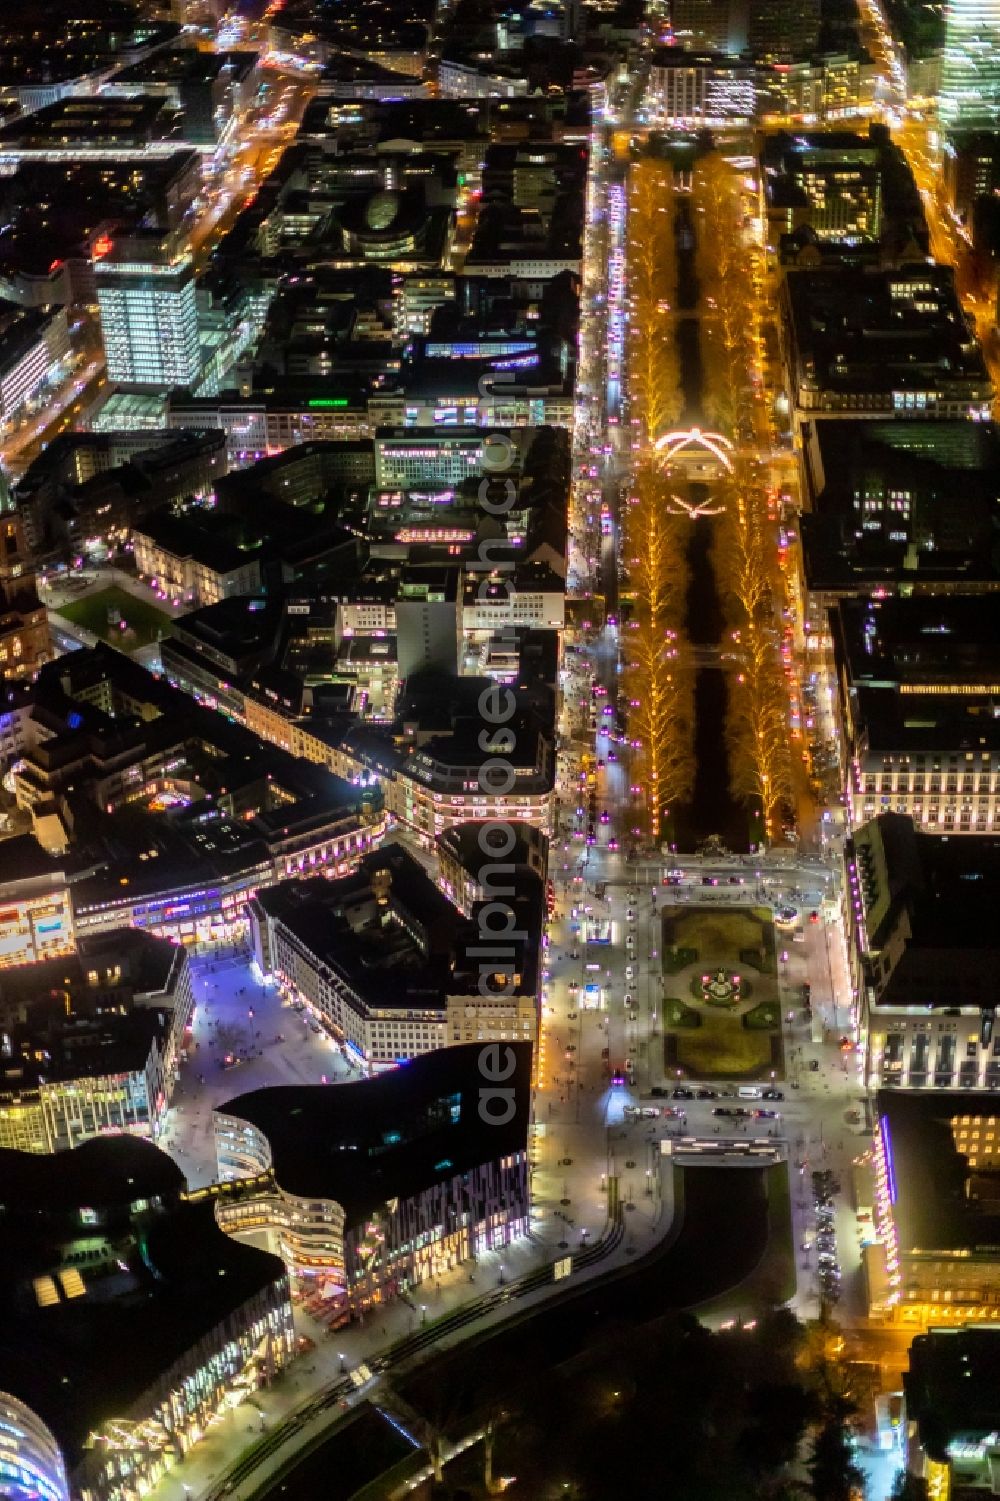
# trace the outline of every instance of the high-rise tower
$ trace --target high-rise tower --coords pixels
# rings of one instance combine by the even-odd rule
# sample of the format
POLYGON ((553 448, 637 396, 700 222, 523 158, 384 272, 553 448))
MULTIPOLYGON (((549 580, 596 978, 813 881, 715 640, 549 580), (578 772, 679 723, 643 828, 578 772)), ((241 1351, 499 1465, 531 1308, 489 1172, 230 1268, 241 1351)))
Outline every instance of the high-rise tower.
POLYGON ((948 129, 997 129, 1000 124, 1000 0, 947 0, 945 11, 945 42, 939 102, 939 119, 948 129))

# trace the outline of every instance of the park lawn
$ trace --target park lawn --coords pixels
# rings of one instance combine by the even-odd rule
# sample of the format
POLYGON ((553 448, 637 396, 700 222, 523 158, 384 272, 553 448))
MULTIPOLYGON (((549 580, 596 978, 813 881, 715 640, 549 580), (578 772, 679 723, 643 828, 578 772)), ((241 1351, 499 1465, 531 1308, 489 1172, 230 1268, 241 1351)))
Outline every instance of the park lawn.
POLYGON ((744 1027, 751 1030, 761 1030, 772 1031, 777 1029, 780 1025, 781 1013, 777 999, 765 1001, 760 1003, 744 1014, 743 1019, 744 1027))
POLYGON ((699 960, 708 968, 721 964, 728 967, 739 963, 741 951, 760 948, 762 940, 762 929, 770 926, 770 915, 764 908, 717 908, 702 907, 684 911, 672 910, 663 917, 663 946, 666 966, 672 948, 676 946, 680 950, 696 950, 699 960))
POLYGON ((693 1077, 754 1076, 768 1069, 771 1063, 771 1032, 744 1029, 740 1017, 731 1013, 717 1014, 707 1009, 701 1013, 701 1026, 696 1030, 678 1030, 673 1034, 676 1040, 676 1063, 693 1077))
POLYGON ((125 651, 155 642, 161 633, 168 633, 171 623, 170 617, 114 584, 96 593, 61 605, 53 612, 125 651), (131 628, 124 631, 117 625, 109 624, 108 609, 118 609, 122 620, 131 628))
POLYGON ((664 1020, 667 1028, 697 1029, 701 1024, 701 1014, 694 1008, 689 1006, 680 999, 673 997, 664 999, 663 1008, 664 1020))

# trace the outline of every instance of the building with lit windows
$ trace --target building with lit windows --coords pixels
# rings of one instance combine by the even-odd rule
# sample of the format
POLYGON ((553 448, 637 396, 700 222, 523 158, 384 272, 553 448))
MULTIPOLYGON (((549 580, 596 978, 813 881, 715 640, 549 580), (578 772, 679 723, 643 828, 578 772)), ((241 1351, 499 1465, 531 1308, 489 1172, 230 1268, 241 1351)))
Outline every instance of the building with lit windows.
POLYGON ((953 268, 920 262, 889 270, 873 268, 789 271, 781 285, 779 330, 789 402, 797 431, 811 418, 922 420, 990 420, 993 389, 975 334, 956 293, 953 268))
POLYGON ((747 48, 757 58, 769 61, 787 61, 808 57, 817 51, 820 38, 821 0, 748 0, 747 48))
POLYGON ((972 1501, 996 1494, 995 1478, 1000 1454, 1000 1332, 995 1325, 978 1323, 956 1327, 933 1327, 914 1337, 908 1351, 908 1368, 903 1377, 907 1434, 907 1472, 925 1479, 929 1501, 972 1501))
POLYGON ((945 20, 944 51, 938 100, 938 117, 947 129, 996 129, 1000 124, 1000 0, 947 0, 944 10, 945 20))
POLYGON ((69 334, 66 307, 59 307, 43 310, 12 309, 0 316, 0 430, 15 418, 25 405, 49 382, 55 383, 60 379, 70 352, 69 334))
POLYGON ((25 846, 20 863, 0 868, 0 891, 10 891, 8 939, 0 925, 0 957, 31 933, 35 950, 65 952, 73 937, 130 925, 187 943, 231 938, 244 930, 246 901, 256 888, 287 877, 348 871, 362 854, 381 843, 387 824, 382 796, 376 786, 359 787, 260 738, 250 730, 202 706, 123 655, 103 646, 73 653, 44 669, 37 684, 15 788, 20 805, 61 830, 65 853, 58 861, 46 856, 32 836, 0 843, 0 859, 17 843, 25 846), (64 926, 63 906, 71 902, 72 920, 64 926))
MULTIPOLYGON (((830 617, 837 665, 846 790, 855 827, 885 812, 910 815, 917 828, 929 832, 978 835, 1000 830, 1000 656, 996 644, 996 606, 992 595, 939 594, 839 602, 830 617)), ((906 482, 897 474, 897 489, 906 482)))
POLYGON ((74 955, 5 969, 0 976, 0 1031, 5 1041, 0 1053, 0 1147, 35 1153, 69 1149, 98 1134, 124 1132, 155 1137, 171 1097, 194 1002, 188 954, 183 947, 132 928, 85 938, 74 955))
POLYGON ((0 1492, 11 1501, 70 1501, 63 1457, 55 1438, 43 1422, 23 1403, 6 1392, 0 1390, 0 1492))
POLYGON ((480 988, 476 945, 481 940, 477 920, 483 898, 465 915, 400 845, 391 844, 361 861, 355 873, 334 881, 285 882, 256 894, 249 907, 252 950, 259 969, 333 1035, 348 1061, 372 1073, 442 1048, 474 1041, 536 1041, 540 997, 540 950, 544 917, 542 883, 537 873, 511 865, 504 900, 516 917, 517 937, 492 945, 508 951, 505 962, 495 959, 502 981, 480 988))
POLYGON ((294 1339, 288 1278, 278 1257, 235 1240, 218 1228, 211 1195, 186 1201, 184 1177, 169 1157, 149 1142, 121 1135, 94 1140, 72 1151, 43 1156, 0 1149, 0 1175, 4 1196, 4 1232, 0 1245, 0 1491, 23 1501, 125 1501, 148 1492, 199 1440, 217 1417, 274 1380, 292 1356, 294 1339))
POLYGON ((157 231, 134 231, 112 242, 106 253, 95 261, 94 272, 109 382, 134 387, 166 390, 195 384, 202 368, 193 263, 180 238, 157 231))
POLYGON ((666 125, 720 127, 734 127, 751 124, 755 116, 757 70, 752 60, 719 53, 690 53, 666 47, 657 52, 653 60, 646 97, 646 106, 653 120, 666 125))
POLYGON ((997 1094, 971 1091, 913 1091, 888 1089, 877 1092, 873 1144, 876 1242, 865 1250, 870 1315, 890 1323, 921 1328, 936 1325, 955 1328, 975 1322, 1000 1327, 1000 1109, 997 1094))
POLYGON ((0 970, 70 954, 75 948, 73 907, 67 879, 66 862, 49 854, 30 833, 0 840, 0 970))
POLYGON ((263 1178, 253 1193, 233 1202, 219 1200, 220 1224, 232 1233, 266 1226, 293 1279, 331 1313, 361 1314, 370 1305, 387 1302, 489 1250, 501 1249, 529 1231, 527 1139, 530 1110, 531 1045, 524 1043, 487 1045, 476 1043, 432 1053, 373 1079, 348 1084, 274 1087, 239 1096, 214 1111, 219 1180, 263 1178))
POLYGON ((866 1054, 866 1076, 871 1086, 890 1085, 913 1090, 1000 1089, 1000 1034, 995 1024, 1000 992, 995 922, 995 893, 1000 875, 1000 840, 984 837, 957 839, 917 832, 908 817, 886 813, 855 830, 845 846, 848 956, 866 1054))

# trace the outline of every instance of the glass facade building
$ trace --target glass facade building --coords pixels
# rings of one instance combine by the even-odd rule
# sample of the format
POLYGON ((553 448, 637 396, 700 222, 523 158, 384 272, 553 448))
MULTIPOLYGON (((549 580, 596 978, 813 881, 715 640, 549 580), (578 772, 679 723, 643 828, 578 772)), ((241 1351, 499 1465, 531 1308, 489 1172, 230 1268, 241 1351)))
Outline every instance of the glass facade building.
POLYGON ((194 385, 200 376, 201 364, 194 270, 189 254, 173 251, 164 243, 135 245, 127 238, 95 264, 95 277, 109 380, 117 384, 166 390, 194 385))
POLYGON ((1000 120, 1000 0, 948 0, 945 13, 945 43, 939 103, 939 119, 949 129, 996 129, 1000 120))

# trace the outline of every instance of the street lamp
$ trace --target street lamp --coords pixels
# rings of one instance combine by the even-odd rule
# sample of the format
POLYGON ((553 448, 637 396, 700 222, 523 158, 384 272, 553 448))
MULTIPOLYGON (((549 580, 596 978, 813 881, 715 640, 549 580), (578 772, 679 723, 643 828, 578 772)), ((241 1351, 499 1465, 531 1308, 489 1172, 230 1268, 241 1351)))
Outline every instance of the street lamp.
POLYGON ((339 1355, 340 1369, 340 1373, 344 1374, 346 1370, 346 1358, 344 1353, 340 1351, 339 1355))

